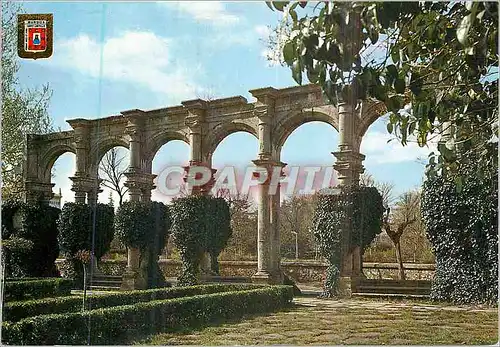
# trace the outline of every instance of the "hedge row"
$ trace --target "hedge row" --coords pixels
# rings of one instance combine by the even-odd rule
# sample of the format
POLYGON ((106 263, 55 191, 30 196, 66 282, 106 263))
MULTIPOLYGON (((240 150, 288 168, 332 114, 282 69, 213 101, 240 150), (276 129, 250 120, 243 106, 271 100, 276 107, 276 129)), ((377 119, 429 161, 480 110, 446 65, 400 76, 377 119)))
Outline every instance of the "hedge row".
POLYGON ((71 290, 73 285, 73 281, 69 279, 59 278, 47 278, 49 279, 33 280, 10 281, 4 282, 4 301, 9 301, 30 299, 43 298, 54 296, 59 296, 70 295, 71 290))
POLYGON ((89 344, 96 345, 128 343, 143 336, 156 333, 186 328, 195 328, 214 321, 241 317, 243 314, 268 312, 283 308, 291 303, 293 296, 293 290, 291 286, 274 286, 250 290, 219 293, 172 299, 153 301, 76 313, 44 315, 32 318, 24 319, 16 323, 4 322, 2 328, 3 342, 8 344, 23 345, 54 345, 58 344, 81 345, 89 344))
MULTIPOLYGON (((262 286, 256 285, 232 285, 217 284, 213 285, 205 285, 188 287, 166 288, 161 288, 146 290, 139 290, 116 293, 110 293, 88 297, 87 301, 91 309, 103 308, 130 304, 155 300, 160 300, 176 298, 197 295, 210 294, 220 292, 260 288, 262 286)), ((81 310, 82 306, 82 297, 69 296, 69 297, 48 298, 35 300, 11 302, 4 305, 2 315, 4 321, 8 321, 15 322, 28 317, 32 317, 40 315, 58 313, 77 312, 81 310)))

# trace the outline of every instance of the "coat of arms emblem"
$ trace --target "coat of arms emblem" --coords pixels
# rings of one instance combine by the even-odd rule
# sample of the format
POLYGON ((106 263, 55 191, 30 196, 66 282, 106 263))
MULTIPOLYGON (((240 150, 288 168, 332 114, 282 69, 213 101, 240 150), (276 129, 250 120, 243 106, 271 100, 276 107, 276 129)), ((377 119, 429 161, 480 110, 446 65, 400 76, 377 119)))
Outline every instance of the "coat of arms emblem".
POLYGON ((19 57, 36 59, 41 58, 47 58, 52 55, 53 47, 53 42, 52 38, 53 34, 53 18, 52 14, 20 14, 18 17, 18 53, 19 57))

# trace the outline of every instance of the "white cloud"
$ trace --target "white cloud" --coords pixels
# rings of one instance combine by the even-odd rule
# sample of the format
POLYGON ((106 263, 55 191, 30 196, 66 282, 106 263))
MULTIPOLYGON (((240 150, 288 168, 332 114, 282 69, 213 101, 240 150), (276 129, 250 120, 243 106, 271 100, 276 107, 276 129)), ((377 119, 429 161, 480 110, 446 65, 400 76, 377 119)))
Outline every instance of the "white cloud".
MULTIPOLYGON (((186 99, 192 97, 198 89, 194 82, 194 76, 197 68, 183 66, 172 59, 171 49, 173 41, 150 32, 127 31, 118 36, 109 38, 104 42, 103 53, 103 69, 102 74, 104 78, 117 81, 134 83, 146 87, 155 92, 165 94, 175 99, 186 99)), ((79 36, 63 40, 57 44, 58 51, 51 63, 59 67, 73 69, 95 78, 99 77, 100 53, 101 45, 87 35, 81 33, 79 36)))
POLYGON ((172 2, 169 1, 165 2, 158 2, 158 4, 177 9, 179 12, 183 12, 192 17, 197 21, 202 22, 208 22, 217 26, 233 25, 240 22, 240 18, 237 16, 228 12, 223 3, 219 1, 192 1, 172 2))
POLYGON ((366 160, 378 164, 412 162, 420 160, 426 160, 430 152, 436 151, 436 143, 432 142, 427 147, 419 147, 415 140, 415 139, 410 138, 406 146, 402 146, 400 142, 391 135, 385 132, 375 131, 368 131, 364 137, 361 146, 361 153, 366 154, 366 160), (392 139, 392 141, 387 142, 392 139))
POLYGON ((257 25, 254 29, 257 34, 258 34, 260 38, 267 39, 271 33, 271 29, 266 25, 257 25))

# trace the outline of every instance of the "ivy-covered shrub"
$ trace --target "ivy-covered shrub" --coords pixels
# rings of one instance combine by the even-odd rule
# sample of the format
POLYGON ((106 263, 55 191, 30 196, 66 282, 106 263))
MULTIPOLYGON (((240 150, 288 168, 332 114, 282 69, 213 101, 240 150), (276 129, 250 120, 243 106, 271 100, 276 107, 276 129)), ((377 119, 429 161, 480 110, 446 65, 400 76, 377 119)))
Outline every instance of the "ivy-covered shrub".
POLYGON ((83 278, 83 269, 81 261, 75 258, 76 254, 80 251, 85 251, 94 252, 94 256, 97 261, 109 250, 110 244, 114 234, 114 211, 112 207, 108 205, 99 203, 94 206, 81 203, 66 203, 63 208, 59 217, 58 224, 59 234, 58 239, 62 254, 66 257, 67 261, 72 265, 67 274, 73 278, 78 279, 79 284, 83 278))
POLYGON ((59 251, 57 239, 58 235, 57 222, 60 210, 41 201, 35 202, 25 203, 17 201, 13 202, 6 202, 2 204, 2 218, 3 258, 7 277, 51 277, 59 275, 55 264, 59 251))
MULTIPOLYGON (((237 284, 214 284, 212 285, 202 285, 189 287, 161 288, 110 293, 93 296, 87 300, 87 304, 90 304, 92 309, 104 308, 109 307, 133 304, 139 302, 146 302, 154 300, 161 300, 200 295, 239 290, 247 290, 261 288, 261 285, 237 284)), ((52 297, 40 299, 21 301, 8 302, 3 305, 2 312, 3 321, 15 322, 25 318, 46 314, 76 312, 81 311, 82 307, 82 301, 81 297, 75 296, 62 296, 60 297, 52 297)))
POLYGON ((172 220, 172 224, 171 231, 173 235, 175 244, 179 252, 182 263, 182 267, 181 274, 178 278, 178 285, 185 286, 194 285, 198 283, 199 271, 200 262, 204 252, 205 240, 205 233, 206 221, 204 212, 206 209, 206 196, 194 195, 175 199, 170 208, 172 220))
POLYGON ((345 187, 341 189, 338 194, 332 194, 332 187, 321 192, 317 195, 312 226, 312 231, 318 243, 320 253, 326 258, 328 265, 324 286, 325 290, 323 295, 328 297, 337 296, 341 267, 341 262, 343 255, 341 249, 343 242, 347 243, 349 252, 359 245, 362 253, 381 231, 381 226, 383 211, 382 199, 380 193, 374 187, 345 187))
POLYGON ((227 245, 229 240, 232 235, 231 220, 229 205, 225 199, 221 198, 208 197, 207 226, 207 232, 205 236, 206 240, 206 251, 210 254, 211 260, 211 270, 214 275, 219 275, 219 269, 218 256, 227 245))
POLYGON ((218 275, 218 262, 217 257, 227 244, 232 233, 230 222, 229 206, 224 199, 205 195, 193 195, 174 200, 171 206, 172 224, 171 228, 176 246, 179 251, 183 266, 181 274, 178 279, 179 285, 193 285, 198 282, 200 262, 203 255, 206 251, 210 254, 212 271, 218 275))
POLYGON ((42 279, 22 281, 6 281, 4 285, 4 300, 9 301, 20 300, 60 296, 70 295, 73 284, 71 280, 60 278, 45 278, 47 279, 42 279))
POLYGON ((170 214, 168 206, 160 202, 126 201, 119 208, 115 220, 115 227, 119 241, 129 248, 137 248, 141 251, 140 262, 140 269, 147 280, 148 288, 165 286, 165 279, 158 265, 158 257, 162 251, 169 233, 171 221, 170 220, 170 214))
POLYGON ((431 290, 431 299, 450 301, 458 304, 467 303, 484 303, 493 304, 498 302, 498 191, 497 178, 486 180, 478 175, 472 160, 464 174, 467 178, 460 193, 457 189, 455 182, 443 177, 437 177, 429 178, 424 182, 421 205, 423 218, 426 225, 426 231, 436 258, 436 270, 431 290))
POLYGON ((238 318, 246 314, 262 313, 275 311, 289 306, 293 298, 292 286, 273 286, 249 290, 233 291, 180 298, 152 301, 75 313, 52 314, 23 319, 16 323, 4 322, 2 326, 2 333, 3 343, 14 345, 78 345, 87 344, 88 335, 90 330, 90 343, 94 345, 119 344, 127 344, 141 336, 167 331, 173 331, 202 326, 217 321, 238 318))

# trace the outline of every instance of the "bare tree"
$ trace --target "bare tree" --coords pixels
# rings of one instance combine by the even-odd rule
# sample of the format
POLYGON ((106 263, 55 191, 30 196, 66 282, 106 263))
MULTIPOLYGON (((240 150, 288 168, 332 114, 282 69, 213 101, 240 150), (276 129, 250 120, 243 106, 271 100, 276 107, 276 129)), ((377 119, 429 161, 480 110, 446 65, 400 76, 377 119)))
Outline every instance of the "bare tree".
POLYGON ((403 234, 408 227, 416 222, 419 214, 420 204, 420 196, 418 192, 405 192, 399 199, 391 214, 391 208, 386 208, 383 220, 383 228, 394 244, 396 249, 396 256, 399 268, 400 279, 405 281, 405 277, 403 263, 401 252, 401 246, 400 241, 403 234))
POLYGON ((366 173, 360 176, 360 185, 370 187, 376 187, 380 194, 381 194, 384 207, 387 208, 393 205, 395 201, 394 190, 394 184, 390 182, 379 182, 375 181, 375 180, 371 174, 366 173))
POLYGON ((236 214, 246 211, 251 210, 252 204, 249 193, 243 194, 239 191, 232 194, 229 189, 218 189, 215 194, 216 197, 224 198, 227 202, 229 206, 231 217, 232 217, 236 214))
POLYGON ((294 195, 283 202, 279 210, 279 218, 281 234, 282 254, 290 254, 293 248, 295 251, 295 258, 304 257, 315 249, 315 241, 313 235, 309 231, 311 225, 314 208, 314 195, 294 195), (299 244, 302 246, 299 251, 299 244))
POLYGON ((120 207, 123 203, 123 199, 128 190, 128 188, 124 186, 125 174, 128 166, 126 162, 127 158, 125 155, 120 155, 119 150, 116 146, 106 153, 101 162, 99 168, 101 175, 100 175, 103 180, 103 185, 112 191, 117 192, 119 199, 118 203, 120 207))
POLYGON ((255 205, 252 200, 250 194, 243 194, 239 191, 233 194, 227 189, 220 189, 216 191, 215 196, 223 198, 228 202, 231 216, 231 227, 233 231, 232 235, 223 253, 233 259, 241 259, 245 257, 255 257, 257 244, 256 234, 257 226, 257 215, 255 209, 255 205))

